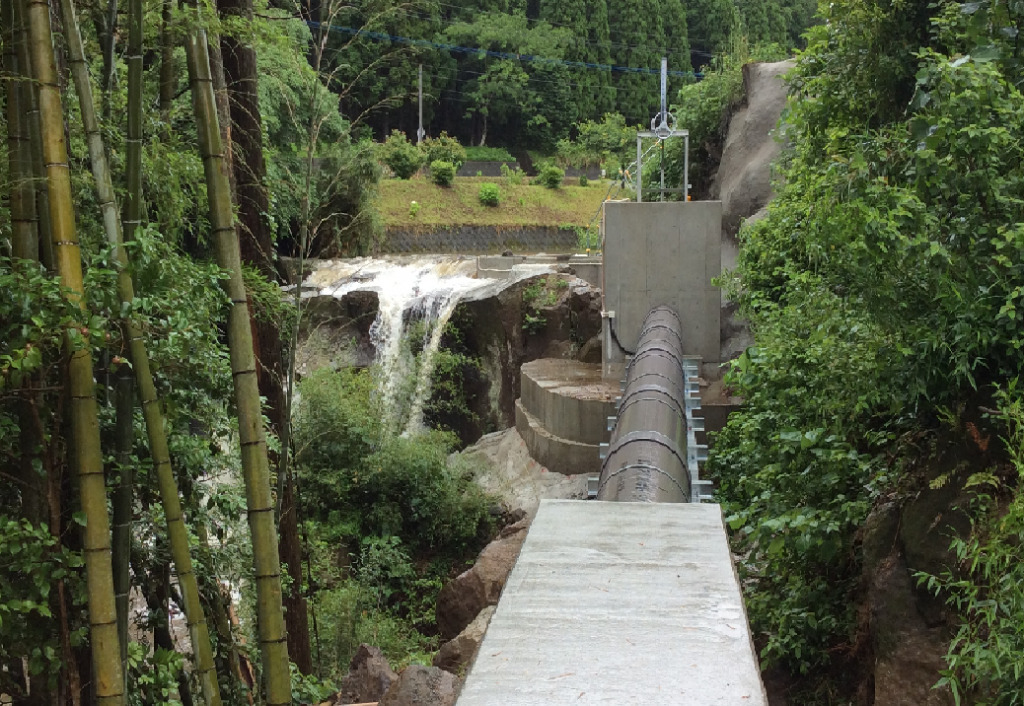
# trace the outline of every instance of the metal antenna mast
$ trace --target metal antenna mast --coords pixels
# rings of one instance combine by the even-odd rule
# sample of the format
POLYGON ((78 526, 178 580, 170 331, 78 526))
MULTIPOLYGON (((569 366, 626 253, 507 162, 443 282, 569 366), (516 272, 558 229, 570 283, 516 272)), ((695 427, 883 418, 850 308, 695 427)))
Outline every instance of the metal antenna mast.
POLYGON ((651 130, 637 132, 636 196, 637 202, 642 202, 642 149, 641 144, 642 138, 655 138, 659 139, 662 156, 661 165, 660 197, 663 202, 666 193, 682 192, 684 202, 689 200, 689 184, 688 180, 689 162, 688 156, 689 146, 689 137, 688 130, 676 130, 675 125, 675 118, 667 109, 667 78, 668 70, 667 57, 663 57, 661 64, 661 108, 658 114, 651 120, 651 130), (665 189, 664 160, 664 141, 671 137, 683 137, 685 141, 684 150, 684 163, 683 184, 681 189, 665 189))

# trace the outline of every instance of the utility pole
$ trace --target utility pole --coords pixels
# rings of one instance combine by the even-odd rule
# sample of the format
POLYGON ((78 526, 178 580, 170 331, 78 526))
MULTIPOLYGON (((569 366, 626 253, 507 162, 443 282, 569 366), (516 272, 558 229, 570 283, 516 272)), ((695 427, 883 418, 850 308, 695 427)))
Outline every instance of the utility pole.
POLYGON ((421 144, 425 136, 425 131, 423 127, 423 69, 422 64, 419 64, 418 71, 418 116, 417 145, 421 144))

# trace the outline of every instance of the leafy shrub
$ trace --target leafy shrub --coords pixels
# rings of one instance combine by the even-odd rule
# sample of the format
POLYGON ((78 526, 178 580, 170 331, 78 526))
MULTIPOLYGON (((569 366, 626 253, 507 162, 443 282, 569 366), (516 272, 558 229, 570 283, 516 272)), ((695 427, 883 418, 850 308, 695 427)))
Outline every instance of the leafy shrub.
POLYGON ((525 174, 517 165, 514 169, 503 163, 500 168, 502 176, 507 179, 509 185, 518 185, 522 184, 525 174))
POLYGON ((394 129, 391 134, 379 148, 380 159, 391 169, 395 176, 401 179, 409 179, 424 165, 424 153, 408 140, 404 133, 394 129))
POLYGON ((475 146, 465 148, 466 155, 466 159, 470 161, 490 161, 513 162, 514 158, 507 149, 499 147, 475 146))
POLYGON ((431 164, 437 161, 447 162, 453 164, 456 170, 467 160, 467 152, 455 137, 451 137, 443 130, 437 138, 425 138, 419 146, 424 155, 424 163, 431 164))
POLYGON ((455 165, 449 162, 443 161, 435 161, 430 164, 431 181, 436 184, 443 187, 450 187, 454 181, 456 170, 455 165))
POLYGON ((551 165, 544 168, 540 173, 538 177, 538 182, 547 189, 558 189, 561 185, 564 178, 564 170, 556 166, 551 165))
POLYGON ((484 205, 494 207, 498 206, 500 202, 500 190, 497 184, 491 183, 485 183, 480 186, 478 195, 480 202, 484 205))
POLYGON ((587 175, 582 173, 579 177, 579 186, 584 187, 588 186, 589 181, 587 175))
POLYGON ((395 437, 385 441, 354 470, 347 500, 357 510, 361 536, 399 536, 412 549, 444 550, 470 546, 490 528, 486 496, 471 480, 473 473, 456 458, 449 466, 448 455, 455 443, 452 435, 431 432, 410 438, 395 437))
MULTIPOLYGON (((1024 647, 1024 549, 1020 540, 1024 533, 1024 488, 1017 486, 1005 503, 982 492, 974 502, 971 535, 953 539, 952 548, 958 571, 948 571, 941 577, 919 574, 918 579, 939 595, 945 597, 949 606, 960 616, 961 624, 946 654, 947 668, 938 684, 948 686, 959 704, 970 694, 980 703, 999 705, 1019 705, 1024 697, 1024 674, 1019 665, 1024 647)), ((1017 481, 1024 478, 1024 390, 1019 387, 1020 378, 1015 378, 997 395, 999 420, 1007 431, 1002 440, 1017 481)), ((966 481, 965 487, 986 485, 998 491, 1006 491, 998 477, 985 471, 966 481)))

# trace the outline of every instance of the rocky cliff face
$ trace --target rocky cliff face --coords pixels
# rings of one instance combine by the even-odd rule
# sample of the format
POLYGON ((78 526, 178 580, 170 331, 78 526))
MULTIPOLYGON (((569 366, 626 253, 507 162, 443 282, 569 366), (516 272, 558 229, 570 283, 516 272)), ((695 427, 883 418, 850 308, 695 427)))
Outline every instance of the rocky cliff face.
MULTIPOLYGON (((738 251, 737 234, 743 221, 760 218, 772 196, 772 163, 781 155, 782 143, 778 138, 778 124, 787 99, 787 89, 782 76, 794 66, 791 61, 773 63, 756 63, 743 66, 745 101, 731 118, 721 161, 711 187, 711 198, 721 200, 723 204, 722 271, 735 268, 738 251)), ((748 328, 736 314, 736 305, 724 299, 721 320, 722 361, 733 359, 754 342, 748 328)))

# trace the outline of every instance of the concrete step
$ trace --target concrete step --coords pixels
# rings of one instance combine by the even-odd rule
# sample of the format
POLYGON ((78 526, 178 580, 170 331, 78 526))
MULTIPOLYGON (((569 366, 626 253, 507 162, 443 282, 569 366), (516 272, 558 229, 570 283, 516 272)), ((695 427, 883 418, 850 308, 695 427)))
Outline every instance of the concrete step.
POLYGON ((528 412, 520 399, 516 401, 516 428, 526 444, 532 458, 549 470, 567 475, 600 473, 599 446, 575 441, 558 436, 547 430, 538 418, 528 412))

